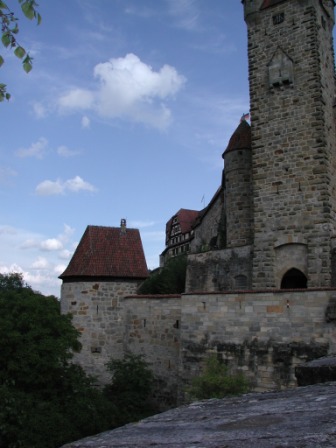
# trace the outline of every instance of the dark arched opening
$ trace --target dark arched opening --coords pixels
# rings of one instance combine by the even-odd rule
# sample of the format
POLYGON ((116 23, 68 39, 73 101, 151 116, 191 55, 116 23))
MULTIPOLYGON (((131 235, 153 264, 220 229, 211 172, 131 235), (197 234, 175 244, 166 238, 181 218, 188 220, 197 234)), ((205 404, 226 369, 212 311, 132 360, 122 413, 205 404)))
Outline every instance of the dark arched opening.
POLYGON ((307 288, 307 277, 299 270, 295 268, 291 268, 293 269, 288 270, 283 277, 281 283, 281 289, 302 289, 307 288))

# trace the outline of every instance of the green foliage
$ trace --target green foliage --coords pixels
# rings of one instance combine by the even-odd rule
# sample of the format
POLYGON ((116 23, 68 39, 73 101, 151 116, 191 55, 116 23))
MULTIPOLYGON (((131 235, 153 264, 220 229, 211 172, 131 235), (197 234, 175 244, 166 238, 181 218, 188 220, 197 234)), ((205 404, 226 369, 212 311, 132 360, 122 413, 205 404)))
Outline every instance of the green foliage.
MULTIPOLYGON (((22 66, 25 72, 28 73, 32 70, 32 57, 30 57, 25 48, 18 43, 17 36, 19 32, 18 19, 3 0, 0 0, 0 17, 2 32, 1 41, 5 48, 12 49, 16 57, 22 60, 22 66)), ((41 17, 37 10, 38 5, 35 0, 18 0, 22 11, 25 17, 30 20, 35 19, 38 25, 41 23, 41 17)), ((6 85, 0 82, 0 102, 5 99, 10 100, 10 95, 6 89, 6 85)), ((0 54, 0 68, 4 63, 4 59, 0 54)))
POLYGON ((192 398, 199 399, 222 398, 226 396, 242 394, 248 392, 248 384, 244 376, 240 373, 233 375, 229 375, 227 366, 218 359, 216 355, 212 355, 207 359, 204 373, 192 380, 192 384, 188 392, 192 398))
POLYGON ((183 255, 169 259, 164 268, 154 272, 139 288, 139 294, 179 294, 185 292, 185 286, 187 263, 187 257, 183 255))
POLYGON ((0 275, 0 443, 0 447, 15 448, 57 448, 65 443, 116 426, 113 416, 117 413, 115 406, 98 390, 93 385, 93 379, 87 376, 81 367, 70 363, 74 351, 78 351, 81 347, 78 339, 79 333, 72 325, 70 316, 61 314, 59 301, 53 296, 47 297, 36 293, 29 287, 25 285, 20 274, 0 275))
POLYGON ((118 417, 117 424, 122 425, 133 421, 137 421, 154 413, 154 410, 150 403, 150 397, 152 390, 154 378, 153 374, 148 364, 141 355, 136 355, 129 353, 122 359, 112 359, 107 363, 107 367, 112 375, 112 380, 111 384, 107 385, 104 390, 105 394, 118 408, 118 417))
POLYGON ((0 293, 3 291, 13 290, 17 290, 25 287, 29 288, 26 284, 23 279, 23 275, 21 273, 17 273, 3 274, 0 273, 0 293))

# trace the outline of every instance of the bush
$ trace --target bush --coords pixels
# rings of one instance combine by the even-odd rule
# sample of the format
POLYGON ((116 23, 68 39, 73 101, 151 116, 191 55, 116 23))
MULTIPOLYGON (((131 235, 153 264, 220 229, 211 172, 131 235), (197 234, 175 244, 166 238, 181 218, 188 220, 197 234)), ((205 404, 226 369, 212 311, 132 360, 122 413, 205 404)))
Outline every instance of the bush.
POLYGON ((203 374, 197 377, 193 378, 191 387, 189 388, 188 392, 192 398, 199 399, 222 398, 226 396, 238 395, 248 392, 248 383, 244 376, 240 373, 232 375, 228 374, 228 367, 219 360, 216 355, 211 355, 206 361, 205 370, 203 374))
POLYGON ((133 421, 137 421, 150 415, 156 412, 150 403, 150 399, 154 380, 154 376, 146 361, 143 359, 142 355, 136 355, 129 353, 122 360, 112 359, 107 363, 107 367, 112 375, 112 381, 110 385, 105 386, 104 393, 118 409, 117 424, 119 426, 133 421))
POLYGON ((185 292, 185 286, 187 263, 187 258, 184 254, 178 257, 171 258, 162 269, 156 270, 140 287, 138 293, 141 294, 179 294, 185 292))
POLYGON ((116 408, 93 384, 93 379, 87 376, 82 368, 71 363, 73 352, 80 349, 79 332, 71 325, 71 316, 61 315, 59 301, 54 297, 46 297, 33 291, 29 286, 25 285, 20 274, 0 275, 0 448, 57 448, 65 443, 117 426, 113 416, 117 414, 116 408))

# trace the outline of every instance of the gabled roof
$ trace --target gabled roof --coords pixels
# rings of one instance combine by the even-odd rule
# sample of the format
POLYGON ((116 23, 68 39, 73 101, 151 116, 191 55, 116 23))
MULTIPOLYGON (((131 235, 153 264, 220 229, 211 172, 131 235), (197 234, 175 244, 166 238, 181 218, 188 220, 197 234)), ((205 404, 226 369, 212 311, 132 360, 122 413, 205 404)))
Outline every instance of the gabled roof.
POLYGON ((231 151, 241 149, 251 149, 251 128, 246 120, 242 120, 232 135, 230 139, 227 147, 222 156, 224 158, 225 154, 231 151))
POLYGON ((148 278, 148 272, 139 230, 135 229, 98 226, 88 226, 85 231, 66 270, 61 274, 59 278, 64 279, 69 279, 69 277, 95 277, 118 278, 148 278))
POLYGON ((166 226, 166 230, 167 236, 169 236, 173 221, 174 218, 177 217, 177 221, 180 225, 181 231, 184 234, 191 231, 192 227, 200 212, 195 210, 185 209, 181 209, 167 222, 166 226))

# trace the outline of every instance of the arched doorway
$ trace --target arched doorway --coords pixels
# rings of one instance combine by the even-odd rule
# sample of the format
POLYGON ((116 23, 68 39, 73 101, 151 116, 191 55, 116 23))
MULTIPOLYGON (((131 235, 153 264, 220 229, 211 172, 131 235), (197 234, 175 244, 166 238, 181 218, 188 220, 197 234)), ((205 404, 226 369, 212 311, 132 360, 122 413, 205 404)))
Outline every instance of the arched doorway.
POLYGON ((299 270, 295 268, 290 268, 285 274, 282 279, 281 284, 281 289, 302 289, 307 288, 307 277, 299 270))

